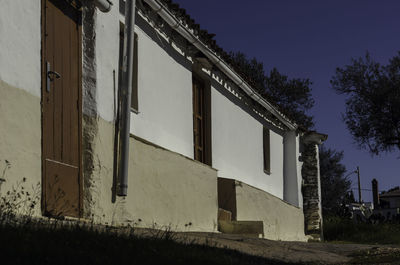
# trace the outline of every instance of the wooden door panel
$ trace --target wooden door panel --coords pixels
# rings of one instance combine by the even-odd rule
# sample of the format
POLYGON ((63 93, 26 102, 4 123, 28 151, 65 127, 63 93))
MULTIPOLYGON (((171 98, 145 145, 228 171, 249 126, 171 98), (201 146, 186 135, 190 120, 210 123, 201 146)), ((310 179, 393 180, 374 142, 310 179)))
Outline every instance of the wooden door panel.
POLYGON ((193 137, 194 155, 194 159, 211 166, 212 164, 212 158, 211 135, 211 90, 209 85, 205 86, 205 81, 200 78, 193 76, 193 92, 193 137))
POLYGON ((78 167, 73 166, 48 159, 45 160, 46 179, 47 177, 46 186, 46 214, 57 217, 62 216, 79 216, 79 179, 72 177, 79 174, 79 171, 78 167))
POLYGON ((203 162, 205 161, 204 156, 203 148, 204 128, 204 119, 203 107, 204 87, 202 83, 195 77, 193 80, 193 122, 194 144, 194 159, 203 162))
POLYGON ((81 113, 80 101, 81 93, 81 81, 80 30, 81 16, 80 11, 65 0, 43 0, 44 6, 43 12, 44 16, 43 52, 42 95, 43 125, 42 130, 43 142, 43 167, 44 211, 49 214, 79 216, 81 201, 81 174, 80 170, 81 158, 81 125, 80 121, 81 113), (48 79, 47 64, 51 65, 50 70, 58 74, 52 73, 50 83, 48 79), (55 196, 60 190, 63 194, 62 198, 55 196), (50 90, 46 89, 49 82, 50 90))

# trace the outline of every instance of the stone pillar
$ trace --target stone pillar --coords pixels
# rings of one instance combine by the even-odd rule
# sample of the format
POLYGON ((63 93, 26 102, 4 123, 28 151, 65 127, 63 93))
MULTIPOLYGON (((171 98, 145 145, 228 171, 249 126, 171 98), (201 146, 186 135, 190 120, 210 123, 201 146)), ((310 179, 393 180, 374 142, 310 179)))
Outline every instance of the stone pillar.
POLYGON ((309 236, 311 240, 321 241, 323 237, 322 227, 323 223, 322 217, 321 196, 321 188, 319 166, 319 152, 318 145, 327 139, 327 135, 320 134, 315 132, 309 132, 302 136, 302 155, 301 155, 303 163, 302 168, 302 173, 303 183, 302 187, 303 201, 303 207, 305 226, 305 234, 309 236))

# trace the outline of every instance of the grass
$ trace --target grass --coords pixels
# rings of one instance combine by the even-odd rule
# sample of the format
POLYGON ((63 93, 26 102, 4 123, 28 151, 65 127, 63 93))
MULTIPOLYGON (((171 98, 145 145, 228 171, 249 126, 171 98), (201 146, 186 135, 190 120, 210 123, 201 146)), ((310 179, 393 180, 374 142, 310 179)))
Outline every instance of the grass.
POLYGON ((334 242, 349 243, 374 244, 387 244, 400 245, 400 224, 390 223, 375 224, 365 223, 355 223, 351 220, 337 217, 328 217, 324 219, 324 237, 326 241, 334 242))
MULTIPOLYGON (((140 237, 135 234, 133 228, 125 228, 122 233, 114 228, 75 223, 46 219, 32 219, 33 210, 40 202, 40 192, 33 187, 29 193, 25 187, 27 179, 24 178, 0 197, 0 251, 1 265, 38 264, 42 265, 51 264, 63 265, 70 264, 96 264, 100 265, 113 264, 188 264, 192 265, 201 264, 231 265, 270 264, 291 264, 245 254, 237 251, 210 246, 210 243, 201 245, 194 242, 180 243, 176 242, 173 233, 168 230, 155 232, 145 237, 140 237)), ((8 164, 0 177, 4 177, 6 170, 10 166, 7 160, 8 164)))
POLYGON ((399 264, 400 262, 400 252, 397 248, 397 250, 389 249, 383 249, 375 248, 377 249, 359 251, 351 255, 352 260, 348 263, 351 264, 399 264))
POLYGON ((193 242, 184 243, 178 243, 173 240, 172 233, 168 232, 145 238, 137 237, 133 232, 122 235, 109 231, 100 232, 92 227, 84 227, 77 225, 61 226, 57 228, 51 225, 45 225, 31 221, 24 224, 16 225, 4 223, 0 225, 0 252, 2 264, 101 264, 189 264, 193 265, 202 264, 291 264, 248 255, 236 251, 204 245, 198 245, 193 242))

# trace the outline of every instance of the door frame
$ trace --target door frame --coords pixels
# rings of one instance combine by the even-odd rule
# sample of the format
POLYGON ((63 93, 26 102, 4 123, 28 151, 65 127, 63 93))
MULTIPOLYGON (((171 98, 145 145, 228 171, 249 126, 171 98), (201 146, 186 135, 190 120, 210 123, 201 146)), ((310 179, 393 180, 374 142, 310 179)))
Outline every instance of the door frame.
MULTIPOLYGON (((46 177, 44 169, 45 161, 43 149, 43 143, 45 140, 43 137, 43 113, 43 102, 44 96, 43 96, 46 91, 46 72, 47 70, 45 57, 46 53, 45 40, 46 16, 46 2, 51 0, 41 0, 41 99, 40 103, 41 113, 41 176, 42 174, 41 183, 41 212, 43 216, 45 213, 45 207, 46 185, 46 177)), ((81 13, 78 23, 78 63, 79 61, 78 70, 78 78, 79 82, 78 89, 78 128, 79 132, 78 135, 79 157, 79 168, 78 172, 79 184, 79 217, 83 217, 83 175, 82 170, 83 166, 82 159, 82 103, 82 36, 82 25, 83 21, 82 16, 82 10, 79 10, 81 13)), ((71 5, 76 8, 72 3, 71 5)))
MULTIPOLYGON (((194 107, 196 103, 194 101, 195 98, 193 86, 196 81, 202 84, 203 92, 202 90, 203 96, 202 108, 203 110, 203 127, 204 127, 202 131, 203 135, 203 145, 204 161, 199 161, 212 167, 212 109, 211 86, 211 82, 207 76, 200 72, 195 69, 192 72, 192 106, 193 114, 192 118, 193 122, 193 134, 194 132, 194 107)), ((193 157, 196 161, 195 147, 193 157)), ((193 141, 193 148, 195 144, 193 141)))

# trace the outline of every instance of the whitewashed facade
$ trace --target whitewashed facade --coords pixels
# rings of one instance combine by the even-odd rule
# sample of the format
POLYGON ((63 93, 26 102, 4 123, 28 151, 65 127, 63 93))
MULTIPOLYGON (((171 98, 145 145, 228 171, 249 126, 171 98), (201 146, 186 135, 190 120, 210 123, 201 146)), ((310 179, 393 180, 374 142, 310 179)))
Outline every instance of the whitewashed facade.
MULTIPOLYGON (((117 112, 120 26, 124 23, 123 2, 115 1, 109 13, 100 12, 91 1, 77 1, 81 18, 82 36, 81 46, 82 74, 82 122, 81 217, 95 219, 99 222, 116 223, 133 223, 140 226, 150 226, 155 223, 162 225, 172 225, 177 230, 218 231, 218 178, 231 179, 238 185, 245 185, 236 199, 238 207, 237 221, 264 221, 264 236, 272 239, 305 240, 302 187, 303 178, 302 173, 301 149, 303 132, 297 130, 297 125, 278 112, 272 115, 277 121, 284 119, 294 127, 290 128, 267 119, 243 100, 247 94, 218 68, 200 64, 194 55, 193 46, 181 35, 153 12, 146 1, 141 1, 136 15, 138 90, 138 111, 131 111, 131 145, 128 192, 127 197, 117 197, 112 190, 115 185, 115 138, 114 131, 117 112), (194 161, 193 95, 192 90, 194 73, 202 78, 210 89, 211 101, 211 143, 212 161, 210 167, 194 161), (263 127, 270 130, 270 173, 264 172, 263 151, 263 127), (279 223, 283 226, 270 229, 272 223, 279 223), (139 150, 146 155, 147 160, 141 160, 139 150), (274 201, 274 210, 268 208, 270 200, 274 201), (258 212, 275 212, 273 217, 258 212), (191 216, 189 221, 185 216, 191 216)), ((42 32, 43 6, 49 1, 33 0, 3 1, 0 16, 0 122, 4 124, 0 130, 0 162, 8 160, 11 166, 1 187, 3 192, 13 187, 20 177, 26 177, 29 184, 41 183, 43 189, 42 146, 43 139, 41 122, 42 116, 42 32)), ((169 10, 165 1, 156 0, 164 9, 169 10)), ((44 213, 43 204, 37 210, 38 216, 44 213)), ((206 58, 212 66, 212 59, 206 58)), ((266 114, 271 112, 264 108, 266 114)))

